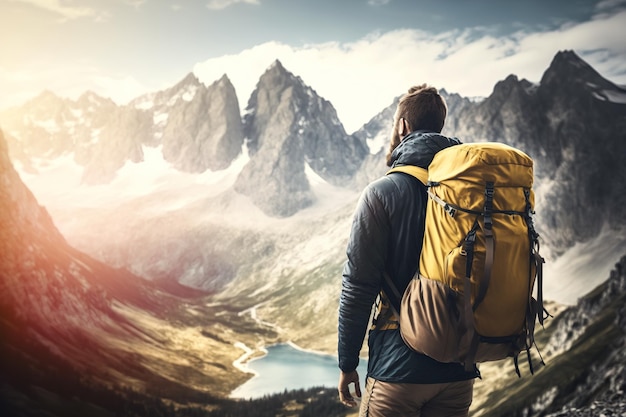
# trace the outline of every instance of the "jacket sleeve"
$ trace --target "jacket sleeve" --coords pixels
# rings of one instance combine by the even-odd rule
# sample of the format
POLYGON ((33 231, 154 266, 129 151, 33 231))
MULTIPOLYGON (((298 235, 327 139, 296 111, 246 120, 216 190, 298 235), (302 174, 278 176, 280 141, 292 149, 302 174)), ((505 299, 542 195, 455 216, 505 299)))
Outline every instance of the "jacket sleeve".
POLYGON ((349 242, 347 248, 347 260, 343 268, 342 287, 339 305, 338 336, 338 345, 339 367, 345 372, 353 371, 357 367, 359 360, 359 354, 366 334, 373 305, 381 287, 387 251, 387 243, 390 227, 386 209, 374 183, 364 190, 358 203, 353 219, 349 242))

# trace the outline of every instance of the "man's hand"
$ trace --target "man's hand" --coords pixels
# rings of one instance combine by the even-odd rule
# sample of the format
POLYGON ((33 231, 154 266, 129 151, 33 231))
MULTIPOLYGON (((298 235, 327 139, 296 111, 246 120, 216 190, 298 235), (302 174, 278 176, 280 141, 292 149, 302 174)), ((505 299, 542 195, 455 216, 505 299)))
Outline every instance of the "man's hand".
POLYGON ((338 388, 340 401, 345 405, 349 407, 355 407, 357 404, 355 399, 351 396, 349 385, 354 382, 355 388, 355 393, 357 397, 361 398, 361 393, 359 380, 359 376, 356 370, 354 371, 347 373, 340 371, 339 384, 338 388))

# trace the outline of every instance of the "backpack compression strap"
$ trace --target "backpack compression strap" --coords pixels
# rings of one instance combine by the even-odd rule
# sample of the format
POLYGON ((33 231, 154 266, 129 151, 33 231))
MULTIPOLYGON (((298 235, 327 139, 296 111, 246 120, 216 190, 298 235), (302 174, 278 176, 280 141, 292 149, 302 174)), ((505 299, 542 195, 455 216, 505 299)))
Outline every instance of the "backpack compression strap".
MULTIPOLYGON (((480 338, 479 334, 476 332, 473 314, 484 299, 491 279, 491 274, 494 261, 494 253, 493 218, 493 208, 494 186, 494 182, 486 182, 485 193, 485 201, 482 214, 483 218, 483 233, 485 240, 485 261, 483 275, 479 283, 478 293, 472 305, 471 300, 471 285, 472 261, 468 255, 466 267, 466 276, 464 282, 464 292, 466 315, 466 319, 468 319, 468 331, 472 334, 470 348, 465 359, 465 371, 471 371, 474 365, 480 338)), ((475 222, 470 234, 474 232, 479 223, 475 222)), ((473 246, 471 252, 473 256, 473 246)))

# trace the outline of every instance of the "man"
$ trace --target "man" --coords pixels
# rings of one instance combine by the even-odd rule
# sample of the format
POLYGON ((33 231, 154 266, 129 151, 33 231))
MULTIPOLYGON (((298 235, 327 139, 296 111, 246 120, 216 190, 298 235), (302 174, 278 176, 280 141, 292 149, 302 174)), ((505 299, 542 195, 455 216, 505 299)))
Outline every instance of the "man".
MULTIPOLYGON (((356 370, 372 307, 379 295, 377 314, 368 337, 369 355, 367 382, 359 416, 377 417, 410 416, 467 416, 472 399, 473 383, 478 371, 466 372, 463 365, 456 363, 441 363, 406 346, 401 337, 395 315, 390 304, 399 312, 400 300, 385 281, 386 274, 400 292, 404 290, 417 271, 424 232, 425 210, 428 196, 425 185, 406 173, 394 172, 373 182, 363 191, 355 212, 344 269, 339 311, 338 348, 340 373, 339 386, 340 401, 353 408, 357 404, 348 387, 354 383, 356 396, 361 397, 359 376, 356 370)), ((412 87, 400 100, 395 115, 387 161, 387 166, 412 165, 427 168, 436 153, 440 150, 460 143, 457 139, 440 135, 447 113, 446 104, 435 88, 424 85, 412 87)))

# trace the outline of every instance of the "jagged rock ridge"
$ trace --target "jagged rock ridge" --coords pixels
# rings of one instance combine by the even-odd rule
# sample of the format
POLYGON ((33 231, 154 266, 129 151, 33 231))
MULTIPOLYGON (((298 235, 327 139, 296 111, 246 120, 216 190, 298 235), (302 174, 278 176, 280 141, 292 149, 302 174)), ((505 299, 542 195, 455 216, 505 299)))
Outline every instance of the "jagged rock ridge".
POLYGON ((20 108, 10 109, 1 115, 3 129, 8 132, 7 137, 12 157, 31 170, 36 170, 32 163, 34 158, 49 160, 64 155, 72 155, 75 162, 84 167, 83 182, 87 184, 102 184, 110 182, 115 176, 117 171, 128 162, 138 163, 144 160, 143 146, 161 146, 164 158, 179 170, 193 173, 224 169, 240 154, 243 141, 243 128, 237 99, 234 88, 226 75, 206 88, 192 73, 171 88, 137 98, 128 105, 120 106, 91 92, 84 93, 77 101, 62 99, 46 91, 20 108))
MULTIPOLYGON (((493 141, 507 143, 528 153, 535 160, 535 184, 538 228, 547 249, 557 256, 577 242, 583 242, 597 235, 605 225, 617 230, 626 227, 626 218, 622 215, 626 200, 624 186, 626 180, 626 90, 605 79, 572 51, 558 52, 538 85, 512 75, 495 85, 493 93, 482 101, 474 101, 440 90, 448 104, 449 111, 443 133, 460 139, 465 142, 493 141)), ((384 154, 387 150, 382 148, 378 155, 370 157, 359 171, 359 186, 385 173, 384 154)), ((387 131, 392 127, 369 123, 354 134, 362 138, 370 138, 387 131)), ((394 103, 376 117, 393 114, 394 103)))
MULTIPOLYGON (((469 115, 474 115, 480 123, 486 124, 482 118, 491 117, 494 122, 494 126, 498 126, 498 118, 507 118, 507 112, 512 111, 506 106, 510 106, 511 109, 517 107, 521 109, 526 107, 523 103, 524 100, 528 100, 537 95, 540 87, 526 82, 520 81, 515 77, 510 77, 506 80, 494 90, 494 99, 493 103, 496 103, 504 109, 502 113, 494 112, 490 109, 486 108, 479 111, 475 109, 481 106, 486 106, 484 102, 489 102, 490 98, 480 103, 465 103, 461 101, 458 106, 459 120, 461 120, 469 115), (508 102, 509 99, 514 101, 518 99, 518 102, 508 102)), ((539 140, 533 135, 527 135, 525 140, 532 141, 527 143, 520 141, 515 143, 516 138, 499 136, 492 138, 495 140, 500 140, 516 144, 524 149, 528 146, 529 152, 538 162, 537 172, 540 173, 541 179, 544 180, 550 177, 551 173, 557 172, 566 172, 565 167, 570 170, 573 166, 571 163, 564 167, 563 165, 568 159, 573 157, 568 152, 563 150, 562 145, 569 143, 566 141, 561 142, 545 137, 547 138, 539 137, 543 140, 539 140)), ((603 101, 602 98, 614 98, 616 94, 619 94, 621 90, 615 90, 611 88, 603 88, 593 90, 585 95, 581 95, 580 100, 583 104, 586 103, 592 107, 596 102, 596 100, 603 101)), ((576 129, 566 127, 572 118, 569 115, 567 118, 561 121, 562 123, 560 132, 567 131, 572 131, 575 136, 576 132, 576 129)), ((582 148, 589 151, 587 157, 591 156, 591 158, 587 160, 591 163, 598 164, 602 164, 602 159, 596 160, 592 153, 596 149, 592 147, 582 148)), ((524 122, 523 118, 512 116, 510 116, 512 121, 507 121, 501 120, 501 126, 505 127, 511 124, 524 122)), ((555 407, 552 411, 548 408, 537 407, 536 410, 544 410, 541 412, 551 412, 557 409, 563 404, 570 404, 566 401, 560 402, 553 402, 549 403, 555 407)), ((582 118, 587 117, 582 111, 562 108, 563 111, 573 111, 583 120, 588 120, 582 118)), ((525 134, 523 129, 507 127, 508 131, 513 136, 513 132, 517 132, 521 135, 525 134)), ((289 288, 282 288, 280 289, 287 292, 281 293, 282 300, 287 303, 289 288)), ((465 122, 459 121, 459 130, 465 125, 465 129, 469 129, 470 122, 467 119, 465 122)), ((560 78, 556 76, 547 77, 548 85, 553 85, 550 83, 554 83, 560 78)), ((610 103, 606 103, 607 109, 613 108, 616 105, 620 104, 614 100, 610 100, 610 103)), ((620 124, 620 118, 624 114, 623 112, 607 124, 610 126, 612 122, 620 124)), ((553 110, 555 113, 549 121, 559 120, 558 118, 561 113, 557 111, 553 110)), ((301 144, 297 151, 302 153, 302 161, 306 161, 306 154, 302 149, 301 144)), ((571 187, 571 198, 576 198, 577 192, 576 187, 571 187)), ((552 94, 545 94, 549 97, 544 98, 555 101, 564 99, 559 95, 560 99, 552 97, 552 94)), ((319 321, 333 322, 329 317, 334 316, 334 312, 330 313, 327 313, 326 320, 321 320, 319 321)), ((564 68, 574 67, 579 69, 583 67, 579 63, 571 66, 564 64, 564 68)), ((560 204, 559 195, 555 193, 554 198, 554 204, 558 205, 560 204)), ((333 224, 329 223, 321 225, 320 229, 323 228, 332 229, 333 224)), ((606 357, 611 358, 610 352, 608 355, 593 356, 589 358, 596 360, 598 357, 602 358, 606 357)), ((578 209, 578 205, 571 206, 571 205, 564 208, 567 210, 571 210, 573 211, 578 209)), ((571 328, 564 327, 564 334, 570 333, 574 334, 571 328)), ((596 382, 605 380, 600 376, 596 377, 591 374, 590 378, 595 378, 596 382)), ((255 151, 255 155, 261 154, 261 148, 266 145, 264 143, 255 151)), ((308 318, 307 312, 300 309, 293 309, 297 311, 308 318)), ((595 113, 591 112, 594 116, 585 123, 592 125, 595 117, 595 113)), ((541 117, 537 117, 537 123, 546 123, 546 121, 541 117)), ((576 141, 572 141, 572 147, 580 146, 576 141)), ((301 307, 297 300, 295 301, 291 301, 292 305, 297 303, 296 307, 301 307)), ((451 117, 449 123, 454 126, 454 117, 451 117)), ((552 93, 565 94, 556 89, 552 93)), ((573 150, 572 152, 575 156, 581 151, 573 150)), ((592 136, 586 136, 588 141, 593 144, 594 141, 588 138, 592 136)), ((583 322, 583 325, 588 331, 589 327, 583 322)), ((602 86, 604 84, 595 83, 591 83, 595 85, 602 86)), ((562 135, 560 141, 568 138, 562 135)), ((603 208, 599 213, 603 215, 605 212, 603 208)), ((11 239, 3 239, 0 241, 6 242, 11 239)), ((564 87, 570 85, 570 83, 564 83, 564 87)), ((251 283, 251 287, 257 288, 257 286, 251 283)), ((576 102, 572 102, 572 107, 575 107, 576 102)), ((548 387, 553 386, 549 383, 545 385, 548 387)), ((280 318, 280 310, 276 317, 280 318)), ((588 76, 588 71, 585 71, 585 76, 588 76)), ((597 169, 592 165, 591 170, 597 169)), ((11 236, 11 238, 17 237, 19 240, 19 236, 11 236)), ((388 132, 388 127, 383 128, 388 132)), ((623 305, 623 300, 618 304, 623 305)), ((540 400, 545 404, 545 399, 540 400)), ((583 165, 580 166, 586 166, 583 159, 583 165)), ((297 165, 294 169, 300 169, 297 165)), ((338 260, 335 256, 332 260, 338 260)), ((570 79, 571 75, 565 78, 570 79)), ((496 135, 497 131, 491 134, 496 135)), ((483 136, 476 136, 480 139, 483 136)), ((594 224, 589 225, 590 229, 594 224)), ((288 320, 288 318, 283 318, 283 320, 288 320)), ((550 390, 550 395, 554 390, 550 390)), ((457 134, 456 133, 453 129, 453 134, 457 134)), ((289 151, 285 154, 290 155, 289 151)), ((615 182, 616 184, 620 184, 620 182, 615 182)), ((563 63, 567 64, 567 60, 563 63)), ((527 112, 531 110, 523 110, 527 112)), ((598 387, 590 387, 595 389, 598 387)), ((561 107, 564 102, 561 102, 561 107)), ((532 119, 533 116, 528 116, 532 119)), ((583 385, 583 390, 586 390, 583 385)), ((613 129, 610 127, 606 129, 613 129)), ((616 156, 619 157, 620 153, 616 156)), ((618 132, 618 138, 620 137, 618 132)), ((585 175, 583 173, 579 175, 585 175)), ((584 202, 586 200, 580 200, 584 202)), ((543 205, 539 206, 543 208, 543 205)), ((478 127, 473 128, 478 129, 478 127)))
POLYGON ((366 146, 354 136, 347 135, 331 104, 320 97, 298 77, 287 71, 278 60, 262 75, 246 109, 245 128, 251 160, 244 168, 235 184, 235 190, 250 197, 256 205, 269 215, 286 217, 312 204, 315 198, 305 172, 305 163, 326 181, 338 185, 345 184, 354 174, 367 152, 366 146))
POLYGON ((497 84, 489 97, 478 103, 468 101, 457 107, 448 120, 445 130, 466 141, 494 141, 507 143, 526 151, 535 161, 536 184, 539 189, 537 217, 540 229, 550 248, 558 255, 573 244, 593 237, 606 225, 616 228, 626 226, 626 220, 621 213, 626 201, 624 186, 626 180, 626 90, 605 79, 572 51, 564 51, 557 54, 537 85, 512 75, 497 84))
MULTIPOLYGON (((9 160, 6 141, 0 129, 0 335, 0 408, 4 414, 16 417, 42 415, 57 417, 72 415, 110 416, 130 414, 140 416, 168 415, 172 413, 171 403, 177 403, 177 410, 213 407, 248 377, 231 365, 239 354, 232 344, 258 340, 258 329, 251 320, 227 312, 222 305, 207 306, 206 294, 171 283, 151 283, 120 268, 111 268, 71 247, 60 234, 47 212, 23 183, 9 160), (209 324, 205 317, 214 317, 209 324), (228 334, 223 334, 227 324, 228 334)), ((265 328, 262 334, 271 336, 265 328)))
POLYGON ((250 160, 234 189, 248 196, 267 214, 274 216, 288 216, 311 204, 315 199, 305 172, 305 165, 330 184, 346 186, 367 154, 367 145, 355 136, 346 134, 333 106, 276 61, 260 79, 247 107, 244 128, 234 87, 226 75, 206 88, 192 72, 171 88, 139 97, 123 107, 88 92, 77 101, 61 99, 48 91, 20 108, 7 111, 0 115, 4 126, 9 132, 10 149, 14 158, 34 172, 37 168, 31 165, 33 158, 53 159, 66 154, 73 155, 75 161, 84 167, 83 182, 90 184, 109 183, 126 162, 142 162, 144 146, 161 147, 163 158, 180 171, 196 173, 226 169, 241 152, 245 133, 250 160))
POLYGON ((147 95, 136 99, 129 105, 142 109, 149 110, 153 113, 155 142, 162 144, 163 157, 176 168, 184 172, 201 173, 208 169, 214 171, 226 168, 240 154, 243 141, 243 126, 241 120, 238 101, 234 87, 226 75, 207 87, 202 84, 192 72, 173 87, 155 94, 147 95))

